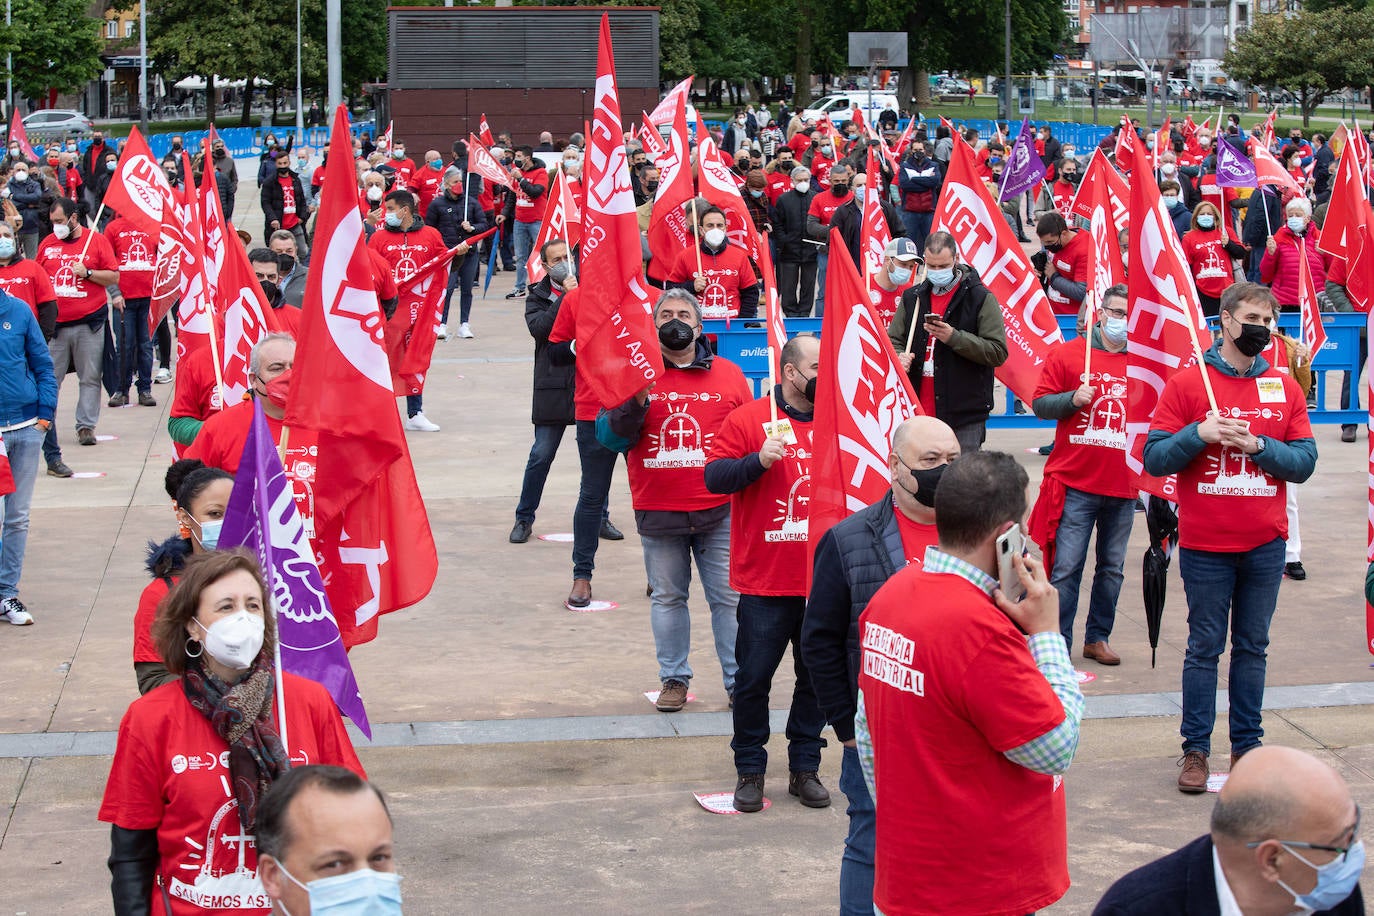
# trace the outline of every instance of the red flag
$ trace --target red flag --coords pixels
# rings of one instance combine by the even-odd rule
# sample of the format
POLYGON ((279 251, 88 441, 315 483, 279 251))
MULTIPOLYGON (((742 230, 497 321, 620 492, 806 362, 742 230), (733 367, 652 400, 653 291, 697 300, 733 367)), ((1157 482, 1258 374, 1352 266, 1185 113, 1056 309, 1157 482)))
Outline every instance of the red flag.
MULTIPOLYGON (((213 126, 205 143, 205 152, 199 198, 207 291, 211 301, 218 304, 217 291, 226 256, 227 239, 226 224, 216 180, 216 172, 210 157, 210 143, 215 138, 213 126)), ((183 149, 186 176, 189 183, 192 175, 189 154, 183 149)))
POLYGON ((222 317, 223 331, 222 361, 223 395, 226 404, 237 404, 249 390, 248 373, 251 348, 266 334, 280 329, 274 310, 265 302, 260 284, 237 235, 233 234, 226 242, 225 262, 219 277, 216 309, 222 317))
POLYGON ((1171 149, 1170 140, 1170 117, 1166 114, 1161 126, 1155 133, 1155 140, 1152 151, 1152 169, 1159 170, 1159 158, 1162 152, 1171 149))
POLYGON ((872 277, 879 273, 885 260, 885 249, 891 241, 891 234, 881 204, 882 200, 880 174, 872 145, 869 146, 864 201, 862 210, 861 237, 861 250, 863 258, 863 276, 865 287, 872 290, 872 277))
POLYGON ((743 201, 731 170, 726 167, 713 140, 706 135, 697 146, 698 184, 700 194, 714 206, 725 212, 727 220, 727 235, 731 243, 744 249, 756 261, 760 244, 752 219, 743 201))
POLYGON ((1118 233, 1114 228, 1110 196, 1105 182, 1097 182, 1084 189, 1085 204, 1090 212, 1088 229, 1092 241, 1089 257, 1089 272, 1090 281, 1082 322, 1085 327, 1090 327, 1096 320, 1096 309, 1107 289, 1125 279, 1125 272, 1121 259, 1118 233))
POLYGON ((1130 307, 1127 355, 1128 394, 1126 423, 1127 439, 1126 460, 1140 488, 1167 499, 1176 499, 1176 479, 1158 479, 1144 473, 1143 451, 1151 420, 1166 382, 1178 371, 1190 369, 1197 364, 1191 324, 1199 341, 1210 338, 1206 330, 1193 281, 1177 235, 1153 179, 1137 149, 1137 169, 1130 188, 1131 213, 1128 277, 1130 307))
POLYGON ((1350 132, 1349 143, 1350 148, 1355 151, 1358 166, 1366 181, 1370 180, 1371 151, 1367 136, 1359 127, 1357 117, 1353 121, 1353 128, 1350 132))
MULTIPOLYGON (((909 143, 912 132, 917 122, 917 118, 913 117, 908 122, 908 124, 899 138, 893 150, 893 154, 897 157, 902 157, 909 143)), ((950 123, 942 117, 942 122, 950 129, 951 137, 955 132, 950 123)))
POLYGON ((688 76, 667 93, 654 110, 648 116, 648 121, 655 126, 674 123, 675 117, 675 109, 680 100, 684 108, 690 107, 690 95, 695 76, 688 76))
POLYGON ((437 574, 437 554, 392 393, 391 373, 383 343, 384 325, 365 248, 363 226, 357 206, 346 109, 341 105, 335 116, 327 176, 321 190, 316 239, 302 310, 301 330, 284 425, 318 431, 319 447, 315 485, 316 550, 326 590, 346 645, 351 646, 376 638, 378 616, 416 603, 428 593, 437 574))
POLYGON ((491 131, 484 111, 480 117, 478 134, 481 140, 488 148, 496 144, 491 131))
POLYGON ((1131 172, 1135 159, 1134 152, 1139 145, 1136 131, 1128 118, 1123 115, 1115 146, 1114 157, 1117 167, 1124 172, 1131 172))
POLYGON ((776 276, 769 246, 763 244, 760 248, 760 257, 759 264, 764 286, 768 343, 771 353, 771 367, 774 381, 781 379, 781 357, 782 349, 788 339, 776 281, 776 276))
POLYGON ((1118 234, 1129 226, 1129 209, 1130 191, 1125 181, 1107 160, 1099 148, 1093 155, 1082 179, 1070 209, 1072 214, 1088 220, 1092 219, 1092 208, 1088 201, 1089 188, 1106 187, 1106 196, 1110 205, 1114 229, 1118 234))
POLYGON ((642 126, 637 135, 649 159, 656 163, 658 159, 669 152, 669 148, 655 125, 650 122, 648 113, 642 113, 642 126))
POLYGON ((486 181, 495 185, 509 185, 511 179, 508 173, 475 135, 470 133, 468 143, 468 171, 479 175, 486 181))
POLYGON ((617 405, 663 374, 663 364, 648 293, 643 278, 638 226, 624 146, 608 16, 603 13, 600 28, 594 117, 589 135, 590 149, 586 161, 586 189, 580 283, 575 335, 578 361, 595 397, 603 404, 617 405))
POLYGON ((823 534, 836 523, 884 495, 892 487, 888 464, 892 437, 898 425, 922 411, 882 322, 872 307, 847 248, 837 230, 832 230, 815 410, 816 429, 828 432, 814 437, 808 539, 810 555, 823 534))
POLYGON ((1342 155, 1336 171, 1326 217, 1317 245, 1320 250, 1344 261, 1346 272, 1346 291, 1356 310, 1368 312, 1374 300, 1374 219, 1363 190, 1365 183, 1357 157, 1352 154, 1342 155))
POLYGON ((29 143, 24 125, 18 109, 15 109, 12 115, 9 137, 17 141, 20 145, 22 153, 29 162, 37 163, 40 159, 29 143))
POLYGON ((1274 144, 1274 128, 1278 110, 1276 106, 1266 118, 1262 126, 1259 146, 1260 144, 1266 151, 1271 150, 1274 144))
POLYGON ((1253 160, 1255 165, 1257 185, 1277 185, 1290 190, 1296 195, 1300 195, 1304 192, 1289 172, 1281 166, 1267 147, 1260 144, 1255 144, 1253 160))
POLYGON ((868 134, 872 132, 868 126, 863 115, 862 110, 856 107, 851 109, 851 122, 859 128, 863 133, 868 134))
POLYGON ((655 159, 660 171, 660 180, 651 212, 648 241, 654 264, 654 276, 664 278, 680 253, 695 243, 688 226, 688 220, 683 207, 694 195, 684 101, 680 95, 675 101, 675 113, 671 122, 671 131, 666 139, 667 151, 655 159))
MULTIPOLYGON (((189 184, 173 213, 173 226, 164 221, 164 232, 170 231, 180 234, 181 262, 177 332, 178 359, 201 346, 209 345, 210 335, 215 331, 214 304, 208 291, 202 220, 195 187, 189 184)), ((183 151, 185 173, 189 178, 191 171, 189 160, 183 151)))
POLYGON ((1307 246, 1299 242, 1299 282, 1300 340, 1311 350, 1309 360, 1315 360, 1327 339, 1317 301, 1317 293, 1309 264, 1307 246))
POLYGON ((556 170, 554 184, 547 196, 545 210, 538 235, 527 262, 530 284, 536 283, 543 279, 545 272, 540 254, 545 244, 554 239, 563 239, 571 249, 581 242, 581 215, 562 168, 556 170))
POLYGON ((1026 255, 984 182, 977 175, 974 152, 961 137, 955 141, 948 173, 938 199, 933 228, 951 233, 956 240, 960 259, 977 270, 979 277, 1000 304, 1006 328, 1008 358, 995 375, 1023 401, 1030 401, 1049 350, 1063 339, 1051 307, 1026 255))
POLYGON ((169 188, 164 202, 159 231, 158 253, 155 268, 149 315, 150 333, 155 333, 157 327, 179 298, 183 281, 182 276, 188 261, 187 244, 183 225, 178 218, 178 210, 182 192, 169 188))
POLYGON ((145 139, 135 124, 123 148, 115 176, 110 182, 104 198, 105 204, 155 240, 161 234, 164 203, 171 193, 171 187, 162 170, 152 156, 145 139))
POLYGON ((15 492, 16 486, 10 463, 7 456, 7 451, 2 436, 0 436, 0 498, 15 492))

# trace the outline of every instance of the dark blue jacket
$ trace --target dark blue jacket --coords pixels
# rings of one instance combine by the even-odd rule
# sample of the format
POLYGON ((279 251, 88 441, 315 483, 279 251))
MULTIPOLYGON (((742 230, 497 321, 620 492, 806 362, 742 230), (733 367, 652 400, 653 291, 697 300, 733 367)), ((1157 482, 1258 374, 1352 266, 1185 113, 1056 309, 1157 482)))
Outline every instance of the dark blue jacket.
POLYGON ((40 210, 45 211, 43 185, 31 177, 22 182, 12 177, 7 186, 11 193, 11 199, 23 220, 20 232, 27 234, 38 233, 41 228, 40 210))
POLYGON ((449 197, 447 191, 440 192, 430 203, 425 214, 425 223, 437 229, 448 249, 454 247, 471 235, 479 234, 487 229, 486 217, 479 201, 480 188, 480 176, 469 175, 464 177, 468 191, 467 195, 460 195, 456 200, 449 197), (460 227, 465 218, 472 225, 472 232, 467 232, 460 227), (466 196, 466 217, 463 216, 466 196), (468 178, 477 179, 469 183, 468 178))
MULTIPOLYGON (((1122 877, 1107 892, 1094 909, 1093 916, 1219 916, 1220 910, 1216 890, 1211 837, 1204 834, 1185 846, 1122 877)), ((1356 916, 1365 912, 1361 890, 1357 887, 1351 895, 1334 908, 1318 912, 1313 916, 1356 916)))
POLYGON ((16 297, 0 292, 0 427, 14 426, 36 420, 53 420, 57 402, 57 387, 52 360, 38 323, 29 305, 16 297))
POLYGON ((890 493, 832 527, 824 535, 816 549, 811 590, 809 594, 801 633, 801 651, 819 704, 840 741, 853 740, 858 689, 857 680, 860 663, 858 619, 873 596, 892 575, 907 563, 890 493))

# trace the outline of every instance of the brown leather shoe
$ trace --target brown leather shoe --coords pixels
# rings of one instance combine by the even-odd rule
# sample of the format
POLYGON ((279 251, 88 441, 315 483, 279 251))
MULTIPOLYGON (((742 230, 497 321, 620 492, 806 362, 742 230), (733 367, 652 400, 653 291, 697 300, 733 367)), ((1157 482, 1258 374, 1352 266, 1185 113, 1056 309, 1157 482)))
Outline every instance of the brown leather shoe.
POLYGON ((1085 644, 1083 648, 1083 658, 1091 659, 1103 665, 1114 666, 1121 664, 1121 657, 1112 650, 1106 641, 1085 644))
POLYGON ((591 603, 592 593, 590 579, 574 579, 573 586, 566 601, 568 608, 585 608, 591 603))
MULTIPOLYGON (((1255 749, 1253 747, 1238 753, 1234 752, 1230 755, 1229 768, 1229 772, 1233 772, 1238 762, 1249 750, 1255 749)), ((1260 745, 1256 745, 1257 748, 1260 745)))
POLYGON ((1194 750, 1185 752, 1179 762, 1182 770, 1178 778, 1178 790, 1188 794, 1200 794, 1206 791, 1209 772, 1207 756, 1199 751, 1194 750))

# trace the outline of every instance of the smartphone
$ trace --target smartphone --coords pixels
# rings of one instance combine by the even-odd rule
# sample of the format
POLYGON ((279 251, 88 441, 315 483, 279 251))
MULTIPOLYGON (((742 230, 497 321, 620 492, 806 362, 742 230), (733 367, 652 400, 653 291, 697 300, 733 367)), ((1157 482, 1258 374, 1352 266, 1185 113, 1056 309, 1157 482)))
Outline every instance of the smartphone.
POLYGON ((1026 554, 1026 539, 1018 524, 997 537, 995 542, 998 564, 998 576, 1001 589, 1008 599, 1018 603, 1025 595, 1027 590, 1022 583, 1013 563, 1013 557, 1026 554))

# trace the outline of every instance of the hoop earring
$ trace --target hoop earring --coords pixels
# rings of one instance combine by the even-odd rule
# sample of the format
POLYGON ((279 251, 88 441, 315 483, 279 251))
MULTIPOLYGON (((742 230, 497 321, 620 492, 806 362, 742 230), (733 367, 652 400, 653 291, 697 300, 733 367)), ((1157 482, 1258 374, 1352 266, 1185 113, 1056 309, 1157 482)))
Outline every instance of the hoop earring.
POLYGON ((187 636, 185 647, 185 653, 188 658, 199 658, 203 653, 203 646, 199 641, 187 636), (194 643, 195 650, 193 653, 191 648, 194 643))

